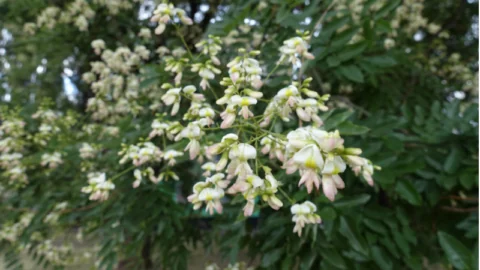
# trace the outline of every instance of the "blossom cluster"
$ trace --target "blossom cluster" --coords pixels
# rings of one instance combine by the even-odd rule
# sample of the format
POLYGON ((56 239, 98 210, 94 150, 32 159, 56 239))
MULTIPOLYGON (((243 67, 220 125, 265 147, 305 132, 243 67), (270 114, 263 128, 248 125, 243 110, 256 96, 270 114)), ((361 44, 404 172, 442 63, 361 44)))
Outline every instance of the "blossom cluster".
MULTIPOLYGON (((196 210, 204 206, 208 214, 221 213, 228 196, 238 196, 244 199, 243 213, 246 217, 252 215, 257 205, 267 205, 276 211, 285 205, 281 198, 290 198, 285 194, 279 195, 282 184, 275 175, 280 169, 289 174, 298 171, 300 175, 298 186, 305 185, 308 193, 322 186, 324 195, 333 201, 339 190, 345 186, 340 174, 349 166, 371 185, 374 168, 370 161, 359 156, 361 149, 345 148, 339 132, 322 130, 323 122, 320 115, 329 108, 325 105, 330 95, 321 95, 311 87, 312 78, 304 78, 299 69, 305 61, 313 59, 314 55, 310 51, 310 32, 298 32, 296 36, 286 40, 280 48, 277 66, 288 64, 292 67, 292 83, 279 88, 276 94, 266 97, 261 89, 275 70, 265 77, 266 72, 258 50, 238 49, 238 56, 222 64, 221 57, 223 40, 212 35, 196 43, 197 51, 194 56, 190 48, 173 48, 161 47, 156 50, 165 72, 171 76, 171 81, 163 81, 160 88, 156 87, 153 95, 139 88, 139 70, 143 63, 152 57, 146 48, 137 46, 134 52, 124 46, 112 52, 101 39, 91 43, 95 53, 101 57, 102 61, 91 62, 92 70, 83 75, 83 79, 90 84, 95 95, 88 101, 88 108, 95 120, 113 124, 121 113, 142 113, 145 109, 137 103, 138 98, 147 96, 156 105, 148 107, 152 111, 161 111, 152 122, 148 137, 137 143, 122 145, 120 165, 131 161, 133 173, 133 189, 145 184, 157 184, 169 178, 179 180, 174 168, 178 160, 184 158, 184 153, 177 147, 185 142, 184 152, 188 152, 188 158, 201 164, 205 180, 196 183, 188 199, 196 210), (286 134, 272 131, 276 122, 297 122, 300 127, 286 134), (209 83, 214 79, 220 82, 224 94, 217 97, 217 89, 209 83), (217 140, 207 139, 211 131, 223 133, 223 137, 217 140), (214 77, 226 74, 221 80, 214 77), (186 75, 189 83, 184 83, 186 75)), ((168 25, 172 23, 177 30, 183 25, 193 24, 184 11, 168 3, 162 3, 156 9, 151 20, 157 23, 155 34, 162 34, 168 25)), ((82 188, 83 192, 90 193, 90 200, 105 200, 114 186, 112 180, 107 181, 105 173, 89 172, 89 186, 82 188)), ((292 208, 296 225, 294 231, 300 233, 306 223, 318 223, 320 219, 315 213, 316 207, 306 203, 292 208)), ((86 158, 91 157, 92 147, 83 144, 81 153, 86 158)), ((148 31, 142 30, 142 36, 149 37, 148 31)))
POLYGON ((11 116, 5 114, 7 118, 2 119, 0 126, 0 167, 3 172, 1 173, 5 179, 9 179, 9 183, 16 186, 20 186, 24 185, 29 181, 26 172, 26 168, 22 163, 23 155, 22 151, 24 147, 26 134, 24 121, 17 117, 11 116))
POLYGON ((89 185, 82 188, 81 191, 84 193, 90 194, 89 199, 92 200, 98 200, 103 201, 108 199, 111 190, 115 189, 115 185, 109 180, 107 180, 105 173, 97 172, 92 172, 88 174, 88 183, 89 185))
POLYGON ((78 30, 83 32, 88 30, 89 23, 96 15, 95 9, 99 7, 104 7, 110 14, 114 15, 123 9, 132 9, 135 2, 140 2, 137 0, 94 0, 93 3, 85 0, 74 0, 74 1, 66 5, 64 9, 54 6, 48 7, 41 11, 36 20, 36 22, 29 22, 25 24, 23 30, 29 34, 34 34, 37 29, 45 28, 50 29, 55 28, 57 24, 73 24, 78 30))

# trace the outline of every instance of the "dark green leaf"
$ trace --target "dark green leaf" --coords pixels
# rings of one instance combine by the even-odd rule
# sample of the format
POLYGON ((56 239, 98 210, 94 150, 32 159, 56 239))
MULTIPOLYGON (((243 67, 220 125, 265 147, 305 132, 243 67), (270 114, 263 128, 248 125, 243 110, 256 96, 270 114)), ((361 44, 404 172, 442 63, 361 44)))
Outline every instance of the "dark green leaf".
POLYGON ((455 268, 463 270, 464 269, 472 269, 472 264, 473 256, 471 251, 466 247, 458 240, 454 237, 444 232, 440 231, 437 234, 440 244, 447 257, 448 260, 455 268))
POLYGON ((411 182, 407 180, 402 180, 404 181, 398 181, 395 187, 395 190, 400 196, 401 197, 406 200, 411 204, 416 205, 421 205, 422 202, 420 194, 417 191, 411 182))

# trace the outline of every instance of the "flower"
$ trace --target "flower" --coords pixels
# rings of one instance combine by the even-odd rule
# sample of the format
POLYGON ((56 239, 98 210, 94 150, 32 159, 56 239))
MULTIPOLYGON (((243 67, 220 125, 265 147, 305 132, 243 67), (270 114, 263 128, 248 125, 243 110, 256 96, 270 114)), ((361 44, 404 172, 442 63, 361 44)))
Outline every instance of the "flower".
POLYGON ((301 178, 299 182, 299 186, 305 183, 308 193, 311 193, 314 184, 318 190, 320 185, 320 178, 318 174, 322 169, 324 164, 323 158, 318 147, 313 144, 309 144, 303 148, 293 156, 293 161, 297 166, 301 168, 301 178))
POLYGON ((293 230, 294 234, 296 231, 300 237, 302 233, 302 230, 306 224, 317 224, 321 223, 321 219, 319 215, 314 213, 317 211, 317 207, 311 201, 306 201, 300 204, 294 204, 291 208, 291 213, 293 214, 292 221, 295 222, 295 226, 293 230))
POLYGON ((222 213, 223 209, 220 199, 224 197, 224 188, 228 185, 229 181, 223 180, 225 174, 218 173, 209 178, 207 178, 205 182, 199 182, 194 185, 193 189, 193 193, 188 197, 188 201, 194 204, 194 208, 195 210, 199 209, 204 202, 206 205, 206 209, 211 216, 213 214, 215 209, 218 213, 222 213))
POLYGON ((249 159, 256 159, 256 149, 251 145, 243 143, 240 143, 231 147, 228 156, 231 161, 227 169, 228 174, 227 178, 231 178, 235 175, 238 175, 240 179, 245 179, 247 175, 252 175, 252 170, 249 165, 248 162, 249 159))
POLYGON ((164 103, 168 106, 173 104, 172 110, 171 113, 172 116, 176 115, 179 109, 180 105, 181 98, 180 95, 181 88, 171 88, 173 89, 169 89, 161 98, 164 103))
POLYGON ((176 162, 175 158, 178 157, 183 156, 183 153, 175 150, 169 150, 164 153, 164 159, 169 162, 168 163, 169 166, 173 166, 177 163, 176 162))
POLYGON ((231 104, 238 105, 236 106, 241 106, 241 110, 239 114, 240 115, 242 115, 244 119, 248 119, 249 117, 253 117, 253 113, 249 110, 248 106, 252 105, 257 104, 257 100, 255 98, 251 97, 242 97, 238 95, 233 95, 230 100, 231 104))
POLYGON ((186 25, 190 25, 194 22, 186 15, 184 10, 177 8, 175 8, 173 4, 167 3, 160 3, 154 11, 150 21, 154 22, 158 22, 158 26, 155 30, 155 34, 160 35, 165 31, 166 25, 169 21, 171 21, 173 16, 177 16, 182 23, 186 25))
POLYGON ((57 152, 52 153, 54 154, 44 153, 41 158, 42 160, 40 164, 43 166, 47 166, 51 169, 58 167, 58 165, 63 163, 61 156, 61 154, 57 152))
POLYGON ((95 54, 99 55, 105 48, 106 47, 105 42, 101 39, 96 39, 91 42, 91 45, 95 52, 95 54))
POLYGON ((314 59, 314 55, 308 52, 308 44, 307 42, 309 38, 307 37, 295 37, 284 41, 282 46, 279 49, 281 56, 278 62, 281 63, 286 60, 294 65, 299 61, 300 61, 299 57, 303 57, 307 59, 314 59))
POLYGON ((89 185, 81 189, 82 192, 91 194, 89 197, 90 200, 98 200, 103 201, 108 199, 110 190, 114 190, 115 186, 110 180, 106 181, 106 174, 98 172, 88 173, 88 181, 89 185))

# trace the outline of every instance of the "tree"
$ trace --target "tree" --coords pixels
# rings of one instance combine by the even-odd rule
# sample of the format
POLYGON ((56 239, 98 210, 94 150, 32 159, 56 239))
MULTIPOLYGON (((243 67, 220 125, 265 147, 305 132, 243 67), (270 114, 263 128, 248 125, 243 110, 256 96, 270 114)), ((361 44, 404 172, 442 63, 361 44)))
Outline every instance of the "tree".
POLYGON ((206 250, 216 247, 232 264, 243 250, 264 269, 418 269, 439 263, 459 269, 475 269, 478 261, 478 84, 478 30, 478 4, 467 1, 344 1, 175 1, 170 4, 130 0, 18 1, 0 2, 2 37, 0 43, 2 108, 0 115, 1 206, 6 214, 1 217, 0 246, 7 269, 21 267, 20 254, 24 251, 44 267, 61 268, 77 263, 86 264, 73 241, 67 239, 74 233, 100 246, 89 249, 98 269, 187 269, 190 252, 199 244, 206 250))

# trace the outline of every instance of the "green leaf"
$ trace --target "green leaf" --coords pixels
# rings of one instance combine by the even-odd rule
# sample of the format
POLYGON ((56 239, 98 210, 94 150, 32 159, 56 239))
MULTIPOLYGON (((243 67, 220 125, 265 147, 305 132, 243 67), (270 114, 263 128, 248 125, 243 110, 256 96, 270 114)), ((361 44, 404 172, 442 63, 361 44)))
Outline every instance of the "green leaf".
POLYGON ((337 127, 340 124, 347 120, 353 113, 353 111, 349 110, 345 111, 336 111, 335 113, 325 120, 324 128, 327 130, 330 130, 337 127))
POLYGON ((370 200, 371 196, 367 194, 359 194, 361 195, 357 195, 349 197, 345 197, 335 201, 333 204, 335 208, 341 209, 344 208, 354 207, 365 204, 366 203, 370 200))
POLYGON ((343 50, 343 46, 349 42, 354 35, 358 32, 358 28, 352 28, 345 30, 340 33, 336 34, 332 40, 331 45, 331 47, 336 47, 340 48, 340 46, 343 50))
POLYGON ((398 232, 398 229, 392 228, 392 233, 394 237, 395 242, 400 249, 400 250, 405 254, 403 255, 408 257, 410 254, 410 248, 408 243, 404 236, 398 232))
POLYGON ((386 227, 380 222, 372 219, 364 218, 363 221, 364 224, 371 230, 383 235, 387 235, 388 233, 388 231, 386 227))
POLYGON ((385 5, 376 12, 374 16, 374 19, 377 20, 385 16, 396 7, 401 3, 401 0, 389 0, 391 1, 387 1, 385 5))
POLYGON ((384 252, 381 248, 377 246, 373 246, 371 250, 372 250, 372 257, 375 262, 379 267, 380 269, 385 270, 393 269, 393 263, 386 252, 384 252))
POLYGON ((443 168, 445 172, 452 174, 456 172, 460 166, 461 160, 463 155, 462 150, 458 147, 452 147, 451 151, 450 152, 445 161, 443 168))
POLYGON ((466 269, 473 269, 472 264, 473 256, 470 250, 466 247, 458 240, 454 237, 444 232, 440 231, 436 234, 438 235, 439 242, 443 250, 447 256, 448 261, 456 268, 461 270, 466 269))
POLYGON ((387 55, 382 55, 384 56, 374 56, 362 58, 367 62, 379 67, 390 67, 396 65, 396 61, 391 57, 387 55))
POLYGON ((340 225, 339 230, 342 235, 346 238, 354 250, 363 255, 368 257, 369 255, 369 251, 368 246, 366 241, 358 232, 355 226, 352 222, 348 220, 344 217, 340 217, 340 225))
POLYGON ((347 66, 342 66, 338 68, 338 72, 344 76, 348 79, 355 82, 362 83, 364 82, 364 77, 362 72, 357 66, 353 65, 349 65, 347 66))
POLYGON ((348 121, 341 123, 337 128, 341 135, 359 135, 367 133, 370 129, 364 126, 362 126, 356 125, 349 121, 348 121))
POLYGON ((327 63, 329 67, 335 67, 339 65, 340 63, 339 59, 334 55, 332 55, 327 58, 327 63))
POLYGON ((343 48, 342 51, 338 52, 337 56, 340 61, 343 62, 351 59, 358 55, 359 55, 365 50, 367 46, 367 42, 361 42, 350 45, 349 45, 343 48))
POLYGON ((396 183, 395 190, 403 199, 407 200, 410 204, 415 205, 421 205, 422 201, 420 194, 417 191, 411 182, 406 180, 402 180, 404 181, 399 181, 396 183))
POLYGON ((339 254, 335 248, 336 247, 331 247, 327 248, 322 248, 321 250, 321 254, 324 260, 337 267, 337 268, 344 269, 348 269, 348 268, 343 257, 339 254))
POLYGON ((313 264, 316 258, 316 253, 314 250, 310 250, 303 256, 302 256, 300 265, 300 269, 306 269, 304 270, 312 269, 313 264))
POLYGON ((275 249, 265 253, 262 258, 261 263, 262 267, 267 267, 272 265, 278 261, 281 257, 283 253, 283 248, 279 248, 275 249))
POLYGON ((337 216, 337 215, 334 209, 330 207, 325 207, 321 209, 318 214, 319 214, 322 220, 334 220, 337 216))

